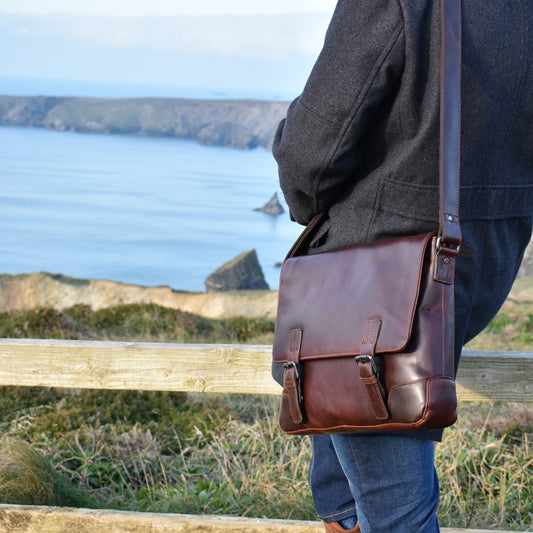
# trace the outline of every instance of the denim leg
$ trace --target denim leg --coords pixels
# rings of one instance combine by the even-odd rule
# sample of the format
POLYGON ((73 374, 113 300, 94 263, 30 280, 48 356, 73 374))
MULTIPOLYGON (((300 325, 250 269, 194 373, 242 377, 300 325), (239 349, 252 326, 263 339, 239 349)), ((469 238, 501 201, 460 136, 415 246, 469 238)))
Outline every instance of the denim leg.
POLYGON ((345 474, 338 460, 330 435, 312 435, 311 439, 313 447, 313 453, 309 470, 309 481, 316 511, 319 517, 325 522, 335 522, 356 516, 355 503, 345 474))
POLYGON ((338 459, 347 477, 351 493, 356 501, 359 524, 363 533, 439 533, 439 527, 436 512, 439 501, 439 486, 434 464, 434 442, 426 440, 421 440, 400 436, 358 434, 344 435, 331 435, 332 442, 338 459))

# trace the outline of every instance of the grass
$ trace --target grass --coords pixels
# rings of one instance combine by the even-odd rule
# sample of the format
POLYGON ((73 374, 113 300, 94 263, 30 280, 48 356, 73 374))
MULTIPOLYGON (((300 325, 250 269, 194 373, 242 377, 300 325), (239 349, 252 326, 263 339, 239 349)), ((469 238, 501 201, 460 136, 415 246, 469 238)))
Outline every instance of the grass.
POLYGON ((466 346, 467 349, 477 350, 508 351, 515 351, 530 350, 533 345, 533 302, 519 302, 508 299, 500 311, 483 332, 466 346))
POLYGON ((438 446, 436 458, 441 482, 441 503, 439 511, 441 526, 531 531, 533 521, 533 486, 531 482, 533 474, 533 410, 530 406, 469 403, 461 406, 462 417, 458 424, 446 432, 443 442, 438 446))
MULTIPOLYGON (((157 512, 204 513, 221 513, 238 515, 303 518, 314 518, 306 481, 306 470, 310 451, 306 439, 288 439, 278 431, 276 422, 277 398, 218 395, 188 395, 173 393, 98 391, 81 391, 78 395, 49 390, 46 399, 42 390, 29 390, 26 394, 37 393, 39 406, 27 407, 9 413, 2 419, 4 439, 13 442, 32 443, 33 448, 40 451, 61 475, 82 492, 91 496, 94 506, 100 505, 120 509, 157 512), (120 413, 119 405, 126 408, 120 413)), ((1 396, 5 405, 13 405, 20 389, 4 387, 1 396)))
POLYGON ((0 444, 0 491, 2 502, 23 505, 40 505, 69 506, 91 508, 97 508, 96 502, 89 497, 85 492, 74 487, 70 481, 55 470, 48 461, 44 454, 40 453, 28 443, 20 439, 8 438, 3 438, 0 444))
MULTIPOLYGON (((90 506, 142 511, 305 519, 315 519, 306 477, 311 450, 308 439, 287 437, 277 430, 277 398, 212 395, 181 395, 169 393, 106 392, 95 407, 99 391, 84 391, 75 395, 49 391, 49 403, 12 412, 4 419, 4 439, 19 439, 41 453, 56 473, 91 500, 90 506), (121 404, 129 404, 122 414, 119 408, 121 404)), ((445 433, 445 440, 437 447, 437 462, 442 488, 440 519, 443 526, 486 528, 529 531, 533 522, 533 457, 531 446, 533 435, 533 411, 529 406, 507 405, 463 404, 460 422, 445 433)), ((4 388, 2 398, 17 394, 16 388, 4 388)))
MULTIPOLYGON (((75 394, 60 390, 5 387, 0 392, 0 499, 5 502, 53 504, 144 511, 302 519, 316 520, 306 477, 311 452, 308 438, 284 436, 277 428, 278 399, 267 396, 247 396, 128 391, 79 391, 75 394)), ((459 422, 445 433, 445 438, 437 448, 437 466, 441 480, 442 499, 439 513, 442 526, 533 531, 533 409, 531 405, 462 403, 459 422)), ((153 305, 125 305, 95 312, 81 305, 60 311, 44 309, 28 312, 0 314, 1 336, 192 342, 272 342, 272 322, 239 318, 217 322, 153 305)), ((531 302, 509 302, 473 346, 477 348, 531 349, 531 302)))
POLYGON ((33 338, 119 340, 158 342, 256 343, 269 342, 273 338, 274 324, 272 320, 241 317, 233 317, 225 319, 211 319, 154 304, 125 304, 94 311, 88 306, 79 304, 59 311, 49 308, 24 311, 0 312, 0 338, 33 338))

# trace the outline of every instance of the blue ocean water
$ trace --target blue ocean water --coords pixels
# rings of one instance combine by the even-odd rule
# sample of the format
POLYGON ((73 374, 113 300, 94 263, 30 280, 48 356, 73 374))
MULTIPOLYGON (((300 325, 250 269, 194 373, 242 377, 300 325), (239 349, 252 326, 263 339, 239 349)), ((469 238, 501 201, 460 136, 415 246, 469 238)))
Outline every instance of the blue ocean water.
POLYGON ((208 147, 184 140, 113 135, 94 135, 0 126, 0 242, 1 272, 13 274, 46 271, 81 278, 98 278, 145 285, 168 285, 175 289, 204 291, 204 280, 214 270, 243 251, 255 248, 270 288, 277 288, 279 271, 273 264, 281 261, 302 228, 290 221, 287 213, 275 218, 252 209, 263 205, 279 188, 276 166, 271 153, 263 149, 243 151, 219 147, 208 147))

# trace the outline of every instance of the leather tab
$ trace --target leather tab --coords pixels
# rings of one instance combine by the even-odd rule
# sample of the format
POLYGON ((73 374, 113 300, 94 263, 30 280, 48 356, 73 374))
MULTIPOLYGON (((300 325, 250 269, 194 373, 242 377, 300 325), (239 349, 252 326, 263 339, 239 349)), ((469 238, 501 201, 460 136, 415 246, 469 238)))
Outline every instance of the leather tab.
POLYGON ((289 361, 294 361, 295 363, 299 363, 299 358, 303 331, 300 329, 294 329, 290 331, 289 340, 289 350, 288 348, 289 361))
POLYGON ((454 283, 455 261, 458 254, 457 250, 442 247, 437 253, 436 252, 434 277, 435 281, 451 285, 454 283))
POLYGON ((286 366, 284 378, 284 391, 287 395, 289 406, 289 411, 292 419, 295 424, 301 424, 303 421, 303 415, 299 399, 300 394, 299 379, 295 366, 286 366))
POLYGON ((361 382, 365 387, 370 404, 377 420, 382 421, 387 420, 390 418, 384 398, 385 396, 383 388, 380 383, 378 370, 374 360, 375 348, 381 325, 381 320, 366 321, 362 341, 360 355, 355 358, 357 364, 361 382))
POLYGON ((289 340, 289 351, 288 349, 289 361, 285 364, 284 385, 284 391, 287 395, 289 403, 289 410, 294 423, 300 425, 303 421, 302 399, 301 390, 301 380, 299 358, 303 331, 300 329, 296 329, 290 331, 289 340))
POLYGON ((375 319, 365 323, 361 345, 360 355, 368 355, 373 356, 375 353, 375 347, 381 326, 381 320, 375 319))

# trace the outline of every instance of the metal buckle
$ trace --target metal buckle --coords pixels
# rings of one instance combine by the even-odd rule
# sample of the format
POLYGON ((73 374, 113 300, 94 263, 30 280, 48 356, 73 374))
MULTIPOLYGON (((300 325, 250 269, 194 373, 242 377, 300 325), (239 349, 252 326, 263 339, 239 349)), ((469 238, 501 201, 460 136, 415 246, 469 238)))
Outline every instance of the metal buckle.
MULTIPOLYGON (((442 245, 442 243, 444 239, 441 235, 437 237, 436 250, 437 254, 441 251, 442 245)), ((457 245, 455 248, 448 246, 445 247, 449 250, 454 251, 458 254, 460 250, 461 246, 462 245, 457 245)))
POLYGON ((370 363, 375 374, 377 375, 379 372, 373 356, 369 355, 359 355, 354 358, 357 364, 362 363, 366 363, 370 362, 370 363))
POLYGON ((291 367, 295 368, 294 369, 295 375, 295 379, 299 381, 299 377, 298 366, 295 361, 290 361, 286 363, 284 363, 284 369, 287 370, 291 367))
POLYGON ((297 394, 297 398, 301 411, 302 409, 303 400, 302 385, 302 381, 300 378, 300 374, 298 370, 298 364, 294 361, 290 361, 283 364, 285 371, 292 367, 294 370, 294 379, 296 383, 297 394))

